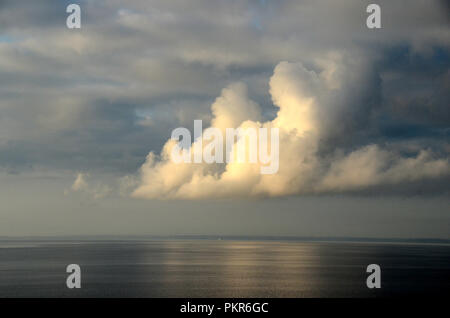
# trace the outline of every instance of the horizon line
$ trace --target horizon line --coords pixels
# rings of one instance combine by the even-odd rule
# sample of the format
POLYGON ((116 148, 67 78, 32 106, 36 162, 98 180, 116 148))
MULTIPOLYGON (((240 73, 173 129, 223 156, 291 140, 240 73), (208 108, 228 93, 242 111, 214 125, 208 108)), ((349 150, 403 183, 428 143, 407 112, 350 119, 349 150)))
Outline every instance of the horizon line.
POLYGON ((249 241, 253 240, 258 241, 317 241, 356 242, 368 242, 419 243, 445 243, 450 244, 450 238, 415 237, 411 238, 377 237, 330 236, 293 236, 271 235, 200 235, 194 234, 172 235, 122 235, 106 234, 104 235, 24 235, 16 236, 0 235, 0 241, 27 240, 35 239, 42 240, 88 240, 107 241, 126 240, 130 241, 149 240, 175 240, 179 239, 200 240, 238 240, 249 241))

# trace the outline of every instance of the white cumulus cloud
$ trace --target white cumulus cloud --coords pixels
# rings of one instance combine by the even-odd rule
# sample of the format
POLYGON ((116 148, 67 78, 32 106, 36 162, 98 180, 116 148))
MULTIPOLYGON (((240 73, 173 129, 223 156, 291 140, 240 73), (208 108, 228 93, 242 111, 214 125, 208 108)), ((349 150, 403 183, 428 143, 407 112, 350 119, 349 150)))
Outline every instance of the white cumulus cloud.
MULTIPOLYGON (((221 94, 212 105, 212 126, 220 128, 277 127, 280 132, 280 158, 278 173, 271 175, 260 174, 260 164, 244 163, 208 164, 173 163, 170 158, 171 149, 177 142, 168 140, 159 156, 151 152, 140 170, 140 181, 133 193, 134 197, 158 199, 195 199, 249 197, 273 197, 299 194, 343 192, 369 189, 374 186, 399 184, 450 175, 449 159, 436 157, 430 150, 423 149, 413 155, 405 155, 396 150, 385 149, 383 145, 367 144, 350 151, 337 148, 325 155, 319 152, 330 133, 328 126, 346 124, 337 120, 343 111, 355 121, 362 120, 366 112, 348 109, 346 101, 354 101, 370 82, 370 76, 365 76, 363 63, 340 64, 339 68, 331 61, 320 63, 325 67, 320 71, 309 70, 301 63, 280 62, 276 67, 270 81, 270 93, 273 103, 278 109, 277 115, 273 120, 262 122, 259 106, 249 98, 247 90, 242 83, 233 84, 224 89, 221 94), (361 74, 351 73, 358 70, 361 74)), ((361 109, 366 105, 355 105, 361 109)))

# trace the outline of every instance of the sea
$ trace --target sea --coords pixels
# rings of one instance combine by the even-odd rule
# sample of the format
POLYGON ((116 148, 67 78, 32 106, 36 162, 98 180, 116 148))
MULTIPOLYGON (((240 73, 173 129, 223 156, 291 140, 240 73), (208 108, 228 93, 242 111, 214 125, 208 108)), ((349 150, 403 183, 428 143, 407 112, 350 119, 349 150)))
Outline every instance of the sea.
POLYGON ((202 298, 207 297, 244 298, 363 297, 445 296, 450 294, 450 244, 398 242, 322 241, 229 239, 157 239, 135 240, 44 240, 38 239, 22 240, 0 239, 0 298, 19 297, 155 297, 202 298), (78 264, 81 271, 81 288, 68 289, 66 282, 69 275, 66 271, 68 264, 78 264), (366 281, 369 274, 366 270, 369 264, 379 264, 381 288, 368 289, 366 281))

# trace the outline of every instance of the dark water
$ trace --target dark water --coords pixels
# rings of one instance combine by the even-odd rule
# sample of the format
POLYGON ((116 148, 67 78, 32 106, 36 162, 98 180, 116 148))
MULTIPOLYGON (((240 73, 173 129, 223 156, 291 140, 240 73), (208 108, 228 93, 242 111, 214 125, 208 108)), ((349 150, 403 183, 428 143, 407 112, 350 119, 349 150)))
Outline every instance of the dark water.
POLYGON ((167 241, 77 242, 0 242, 0 297, 357 297, 450 294, 450 245, 410 244, 278 242, 224 241, 167 241), (67 275, 64 268, 71 263, 80 264, 82 271, 82 289, 68 290, 65 284, 67 275), (366 266, 372 263, 380 264, 382 271, 382 289, 370 291, 366 286, 366 266))

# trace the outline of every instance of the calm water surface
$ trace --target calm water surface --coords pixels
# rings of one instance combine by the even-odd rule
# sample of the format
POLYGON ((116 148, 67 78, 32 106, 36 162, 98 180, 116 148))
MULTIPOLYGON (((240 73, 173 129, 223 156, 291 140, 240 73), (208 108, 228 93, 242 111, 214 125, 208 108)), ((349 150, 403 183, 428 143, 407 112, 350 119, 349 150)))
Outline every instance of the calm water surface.
POLYGON ((450 245, 410 244, 295 242, 209 241, 205 240, 185 241, 168 241, 41 242, 0 242, 0 297, 357 297, 449 294, 450 288, 450 245), (382 271, 382 289, 369 291, 366 286, 366 266, 372 263, 380 264, 382 271), (66 266, 72 263, 80 264, 82 271, 82 288, 77 290, 66 289, 66 266))

